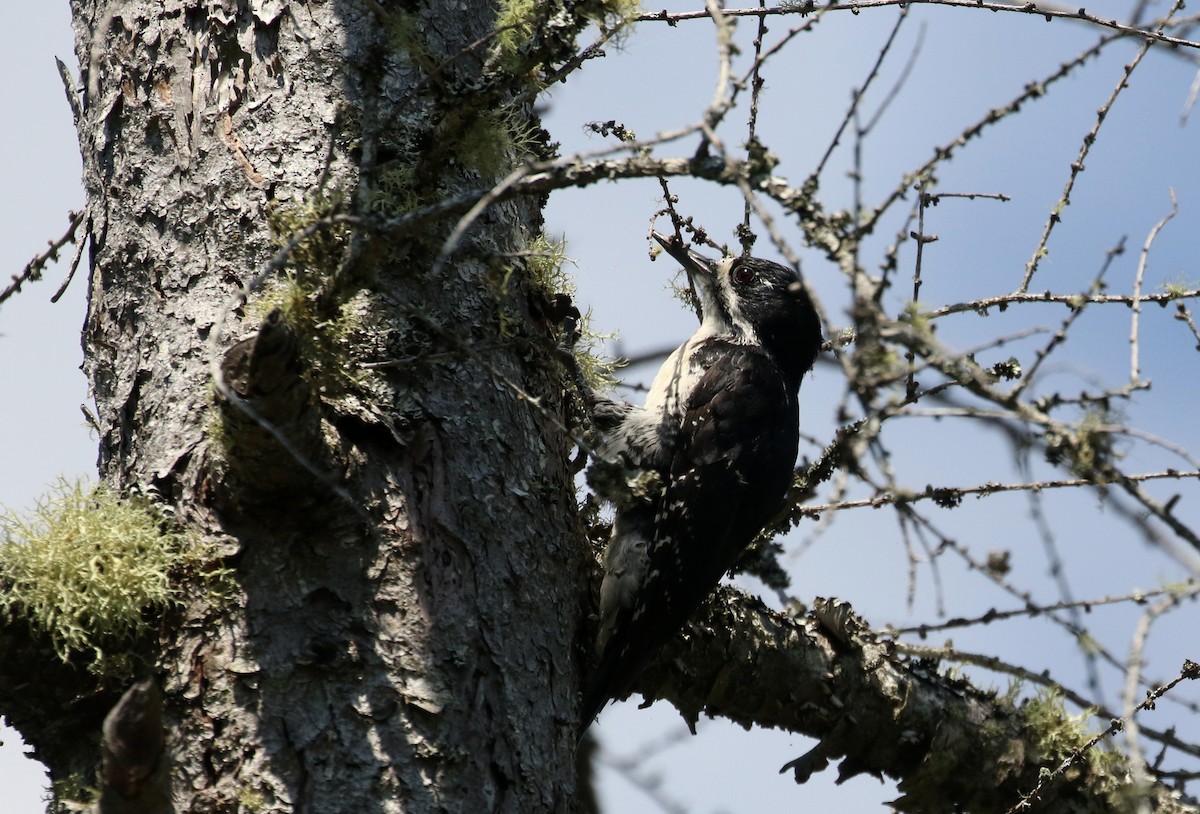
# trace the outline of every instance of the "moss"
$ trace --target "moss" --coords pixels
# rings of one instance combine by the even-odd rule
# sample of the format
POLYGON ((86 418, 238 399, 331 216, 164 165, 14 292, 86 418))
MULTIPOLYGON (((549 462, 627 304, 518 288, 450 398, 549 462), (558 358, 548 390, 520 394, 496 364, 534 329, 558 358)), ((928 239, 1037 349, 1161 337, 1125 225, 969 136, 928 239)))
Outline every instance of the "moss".
MULTIPOLYGON (((287 324, 295 331, 301 346, 300 354, 310 366, 312 383, 324 397, 340 396, 358 381, 354 368, 347 362, 349 338, 363 327, 358 316, 347 300, 356 290, 357 281, 339 278, 340 267, 349 239, 349 231, 337 224, 318 230, 297 243, 290 254, 286 273, 267 284, 248 308, 249 313, 260 321, 275 308, 279 308, 287 324)), ((319 195, 298 203, 277 206, 267 215, 272 235, 280 246, 286 245, 314 224, 334 213, 341 206, 341 194, 319 195)))
MULTIPOLYGON (((497 56, 501 67, 514 74, 523 74, 539 66, 544 60, 538 58, 536 40, 542 33, 544 25, 558 14, 557 5, 535 2, 531 0, 501 0, 495 22, 497 56)), ((584 2, 570 9, 577 19, 593 22, 608 30, 626 28, 641 12, 640 0, 599 0, 595 2, 584 2)))
MULTIPOLYGON (((310 227, 335 213, 342 208, 345 196, 339 191, 322 192, 300 201, 273 205, 267 213, 268 226, 272 237, 278 245, 283 246, 310 227)), ((317 230, 300 241, 292 249, 288 258, 289 262, 298 267, 316 270, 336 269, 349 239, 349 228, 335 224, 317 230)))
POLYGON ((505 173, 517 162, 533 155, 539 146, 537 138, 538 129, 519 112, 510 107, 502 110, 486 112, 480 115, 466 128, 454 149, 461 164, 493 178, 505 173))
POLYGON ((50 796, 47 807, 47 814, 64 814, 68 812, 91 811, 93 805, 100 795, 98 789, 86 782, 82 774, 72 774, 63 779, 53 781, 49 790, 50 796))
POLYGON ((120 651, 152 630, 156 616, 169 607, 181 604, 197 582, 217 587, 228 571, 210 566, 211 549, 195 544, 188 536, 168 529, 163 513, 146 498, 125 498, 104 487, 86 488, 82 482, 59 481, 26 516, 9 511, 0 512, 0 581, 6 588, 0 595, 0 611, 26 619, 34 630, 47 636, 54 651, 64 662, 81 655, 94 672, 103 673, 119 669, 120 651))
POLYGON ((1188 279, 1184 274, 1181 273, 1173 280, 1162 283, 1159 287, 1162 292, 1172 298, 1181 298, 1186 296, 1188 292, 1200 287, 1196 282, 1188 279))
MULTIPOLYGON (((567 294, 573 301, 577 291, 573 280, 564 267, 568 261, 565 252, 565 241, 554 242, 542 232, 529 245, 526 264, 531 284, 535 291, 548 298, 559 293, 567 294)), ((606 391, 615 386, 615 372, 620 366, 620 362, 604 356, 602 352, 604 342, 612 338, 613 334, 596 332, 591 325, 591 310, 580 315, 579 336, 572 348, 578 368, 588 386, 597 391, 606 391)))
POLYGON ((1092 743, 1096 739, 1086 723, 1096 715, 1093 708, 1074 716, 1067 713, 1060 690, 1049 688, 1020 706, 1020 710, 1037 752, 1036 757, 1047 769, 1054 770, 1068 760, 1072 760, 1072 765, 1064 771, 1064 777, 1070 779, 1083 774, 1095 779, 1100 784, 1096 790, 1113 798, 1115 803, 1123 795, 1134 790, 1120 780, 1125 776, 1125 758, 1117 752, 1100 749, 1092 743))
POLYGON ((386 215, 399 215, 414 211, 423 203, 417 189, 416 168, 408 164, 397 164, 383 170, 379 175, 377 185, 367 193, 367 208, 371 211, 386 215))
POLYGON ((1017 708, 1028 730, 1033 734, 1033 742, 1039 752, 1042 760, 1060 761, 1087 744, 1091 737, 1084 723, 1095 713, 1089 710, 1075 717, 1067 713, 1061 692, 1051 688, 1036 694, 1017 708))

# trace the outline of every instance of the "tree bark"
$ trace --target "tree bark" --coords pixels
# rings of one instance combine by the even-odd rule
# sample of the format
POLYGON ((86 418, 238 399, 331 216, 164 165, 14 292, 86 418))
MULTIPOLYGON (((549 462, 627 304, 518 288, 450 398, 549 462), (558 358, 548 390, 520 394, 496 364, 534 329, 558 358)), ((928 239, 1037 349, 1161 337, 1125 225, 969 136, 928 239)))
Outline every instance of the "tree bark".
MULTIPOLYGON (((196 538, 216 542, 236 571, 237 590, 219 599, 199 589, 163 627, 159 651, 148 653, 152 681, 161 688, 175 811, 568 811, 574 809, 575 656, 588 549, 578 524, 555 340, 530 312, 535 293, 518 256, 540 226, 539 201, 516 201, 493 209, 470 230, 447 263, 436 256, 454 221, 442 221, 422 240, 321 227, 289 257, 293 273, 306 275, 312 322, 288 327, 233 298, 292 235, 271 233, 274 214, 330 202, 328 212, 359 208, 392 167, 417 167, 416 196, 431 199, 495 182, 440 141, 452 110, 461 130, 499 107, 536 125, 525 107, 510 104, 520 88, 485 63, 497 12, 485 2, 387 10, 373 3, 257 1, 247 2, 72 2, 84 103, 79 131, 90 212, 91 299, 84 333, 86 365, 98 408, 101 477, 114 487, 152 489, 196 538), (221 369, 229 393, 213 391, 213 369, 221 369)), ((96 741, 33 728, 25 732, 57 781, 98 763, 96 741)), ((82 670, 72 675, 74 696, 98 699, 77 727, 95 732, 124 687, 102 686, 82 670)))
MULTIPOLYGON (((835 253, 839 223, 804 192, 735 159, 639 157, 553 165, 529 103, 538 90, 532 74, 563 62, 587 12, 583 5, 538 3, 532 19, 500 24, 500 8, 488 5, 276 0, 72 0, 82 100, 77 118, 88 200, 90 303, 84 332, 85 364, 97 404, 100 477, 115 490, 152 494, 180 529, 220 552, 237 583, 225 591, 185 580, 186 600, 163 615, 157 636, 130 646, 130 675, 97 674, 81 662, 64 663, 18 618, 0 628, 0 706, 49 768, 62 802, 100 775, 100 810, 162 810, 164 776, 175 811, 573 811, 596 806, 577 791, 577 682, 591 644, 584 620, 593 561, 576 499, 571 461, 575 415, 545 289, 524 254, 539 234, 541 193, 623 176, 688 175, 762 191, 799 216, 813 243, 835 253), (448 254, 441 250, 465 212, 488 195, 490 203, 448 254), (536 141, 529 156, 486 136, 507 127, 536 141), (507 171, 524 159, 544 159, 519 181, 496 188, 507 171), (501 54, 498 29, 520 36, 501 54)), ((901 778, 905 811, 1008 810, 1063 754, 1039 750, 1047 736, 1007 704, 896 653, 835 607, 798 621, 723 593, 645 675, 638 689, 670 700, 692 720, 702 709, 748 725, 785 727, 821 738, 818 748, 790 764, 799 780, 843 755, 842 773, 884 772, 901 778)), ((1115 765, 1061 772, 1034 805, 1044 810, 1117 811, 1128 780, 1115 765)), ((1153 788, 1144 797, 1157 811, 1185 810, 1166 789, 1153 788)))

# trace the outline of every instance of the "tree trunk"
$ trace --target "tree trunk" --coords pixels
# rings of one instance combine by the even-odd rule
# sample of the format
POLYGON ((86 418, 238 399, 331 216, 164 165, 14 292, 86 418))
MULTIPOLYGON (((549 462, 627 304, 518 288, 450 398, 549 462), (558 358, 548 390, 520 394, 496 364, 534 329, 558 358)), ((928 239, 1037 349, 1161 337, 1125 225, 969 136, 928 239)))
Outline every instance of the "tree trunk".
MULTIPOLYGON (((421 234, 347 224, 347 213, 405 214, 405 207, 493 184, 498 170, 455 134, 480 132, 498 109, 533 132, 518 78, 488 62, 497 11, 480 2, 392 10, 370 2, 169 2, 78 0, 72 3, 84 98, 79 130, 90 213, 91 291, 84 341, 100 431, 100 471, 106 484, 155 492, 193 537, 215 543, 235 570, 236 588, 221 595, 200 589, 162 625, 159 649, 147 652, 146 672, 161 687, 174 808, 179 811, 554 811, 574 809, 577 635, 587 558, 576 509, 558 355, 552 332, 530 312, 539 295, 520 256, 540 227, 539 203, 519 200, 492 209, 471 228, 447 262, 437 254, 454 221, 426 223, 421 234), (290 238, 309 228, 284 259, 292 282, 236 296, 290 238)), ((23 728, 56 781, 97 765, 96 732, 123 688, 72 672, 71 695, 93 701, 69 733, 23 728)), ((51 702, 46 690, 31 690, 31 702, 51 702)))
MULTIPOLYGON (((606 14, 603 4, 407 3, 269 0, 72 0, 82 99, 76 110, 88 200, 90 303, 84 335, 85 365, 96 399, 102 481, 122 496, 146 495, 192 546, 232 572, 228 583, 182 569, 178 604, 145 610, 159 626, 98 666, 81 653, 64 662, 20 613, 0 627, 0 707, 49 768, 60 803, 76 802, 98 785, 100 812, 574 811, 595 806, 577 793, 578 677, 592 637, 584 624, 592 562, 570 462, 581 411, 563 361, 570 316, 545 265, 539 197, 553 189, 624 177, 693 176, 763 194, 795 214, 812 242, 854 266, 863 229, 772 175, 772 163, 720 155, 707 142, 689 159, 655 156, 633 144, 630 157, 555 161, 529 104, 542 88, 584 62, 570 44, 587 17, 606 14)), ((837 603, 820 602, 804 620, 723 591, 636 685, 646 698, 667 697, 692 721, 703 710, 747 725, 778 726, 818 737, 820 744, 788 765, 800 781, 839 757, 842 776, 882 772, 899 778, 907 811, 1008 810, 1017 800, 1044 811, 1123 811, 1132 782, 1122 762, 1089 762, 1094 739, 1045 699, 1016 706, 1010 697, 977 692, 901 650, 837 603)), ((861 421, 842 430, 809 474, 810 487, 851 459, 861 421)), ((1190 811, 1161 783, 1146 798, 1159 811, 1190 811)), ((971 361, 940 363, 957 380, 971 361)), ((977 394, 989 383, 979 375, 964 381, 977 394)), ((1189 660, 1177 681, 1200 676, 1189 660)), ((728 24, 709 6, 716 30, 728 24)))

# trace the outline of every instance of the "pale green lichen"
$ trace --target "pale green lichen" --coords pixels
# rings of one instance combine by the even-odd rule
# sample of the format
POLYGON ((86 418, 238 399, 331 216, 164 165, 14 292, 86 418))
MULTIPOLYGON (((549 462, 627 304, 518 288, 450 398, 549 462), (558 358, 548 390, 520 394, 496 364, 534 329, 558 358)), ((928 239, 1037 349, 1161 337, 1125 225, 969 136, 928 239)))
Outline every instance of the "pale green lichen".
POLYGON ((94 810, 93 806, 99 797, 99 790, 93 785, 88 784, 83 775, 78 773, 72 773, 62 779, 52 781, 47 802, 47 814, 66 814, 70 812, 86 812, 94 810))
POLYGON ((1112 470, 1112 462, 1122 456, 1114 447, 1111 429, 1114 417, 1102 410, 1088 410, 1074 427, 1054 424, 1044 433, 1045 455, 1048 462, 1055 465, 1066 464, 1076 476, 1102 482, 1108 479, 1112 470))
MULTIPOLYGON (((555 6, 528 0, 501 0, 495 20, 495 45, 500 65, 510 72, 520 73, 537 68, 540 61, 534 52, 534 42, 540 31, 556 10, 555 6)), ((640 0, 601 0, 597 2, 585 2, 571 9, 576 18, 596 23, 607 30, 627 28, 641 12, 640 0)))
POLYGON ((538 127, 518 111, 511 108, 486 112, 477 117, 472 124, 468 126, 455 148, 455 152, 463 165, 494 178, 511 168, 516 162, 534 155, 539 146, 537 138, 538 127))
POLYGON ((1096 709, 1087 709, 1076 715, 1070 715, 1066 710, 1061 691, 1052 687, 1034 696, 1019 707, 1019 711, 1033 737, 1038 760, 1052 768, 1056 767, 1066 760, 1078 756, 1073 762, 1074 768, 1067 770, 1066 775, 1071 777, 1083 769, 1100 781, 1099 792, 1110 794, 1117 793, 1123 784, 1117 780, 1124 774, 1120 770, 1125 759, 1119 754, 1090 745, 1095 738, 1087 723, 1095 717, 1096 709))
POLYGON ((86 487, 83 483, 61 480, 26 513, 0 511, 0 586, 0 613, 26 620, 35 632, 46 636, 54 652, 64 661, 81 656, 93 671, 103 673, 119 667, 119 651, 153 630, 156 615, 177 604, 201 582, 216 588, 228 572, 211 565, 212 549, 195 543, 187 535, 170 529, 162 512, 148 498, 125 498, 104 487, 86 487))
POLYGON ((1188 279, 1182 272, 1173 280, 1162 283, 1159 287, 1161 291, 1172 299, 1185 297, 1189 292, 1200 288, 1200 284, 1188 279))
MULTIPOLYGON (((527 267, 532 285, 544 295, 549 296, 559 293, 567 294, 574 301, 576 294, 575 282, 565 268, 569 261, 565 252, 565 241, 553 241, 542 232, 530 243, 527 256, 527 267)), ((597 391, 606 391, 615 386, 615 372, 622 364, 618 361, 605 356, 602 352, 604 342, 613 338, 614 334, 596 332, 591 326, 591 311, 582 312, 578 327, 579 335, 572 348, 579 371, 587 385, 597 391)))
POLYGON ((329 224, 317 229, 311 227, 330 217, 341 205, 341 194, 318 195, 296 203, 275 206, 267 217, 272 236, 281 247, 292 244, 285 273, 269 282, 248 307, 249 314, 260 321, 277 307, 300 341, 301 355, 311 368, 313 385, 326 397, 339 396, 358 381, 355 370, 348 362, 349 337, 362 328, 360 319, 348 301, 358 282, 338 277, 350 230, 337 224, 329 224))
POLYGON ((251 814, 267 810, 268 806, 268 797, 263 791, 255 788, 247 787, 241 787, 237 793, 237 798, 239 806, 239 810, 251 814))
POLYGON ((537 4, 532 0, 502 0, 499 5, 495 24, 496 34, 496 44, 502 64, 509 68, 519 61, 520 52, 532 41, 535 30, 537 4))
POLYGON ((366 193, 366 206, 370 211, 385 215, 401 215, 416 210, 422 202, 417 190, 416 168, 407 164, 397 164, 380 172, 376 185, 366 193))

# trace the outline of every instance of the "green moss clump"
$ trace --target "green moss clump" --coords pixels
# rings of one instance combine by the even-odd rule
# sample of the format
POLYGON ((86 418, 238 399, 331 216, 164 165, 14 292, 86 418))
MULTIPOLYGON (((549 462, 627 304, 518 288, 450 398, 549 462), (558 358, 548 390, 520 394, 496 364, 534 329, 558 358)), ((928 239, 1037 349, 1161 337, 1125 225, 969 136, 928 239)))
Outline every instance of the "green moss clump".
POLYGON ((208 566, 211 549, 193 544, 186 535, 167 530, 162 513, 146 499, 125 499, 105 487, 85 488, 84 483, 61 480, 24 516, 6 510, 0 514, 0 585, 0 612, 27 620, 33 629, 46 635, 57 655, 64 661, 83 655, 92 671, 103 674, 113 667, 112 654, 152 630, 156 613, 183 602, 183 583, 222 577, 229 572, 208 566))
MULTIPOLYGON (((357 382, 347 349, 349 337, 361 328, 361 322, 348 301, 361 281, 338 276, 349 237, 349 230, 339 225, 329 225, 298 241, 291 251, 286 274, 270 282, 249 306, 249 313, 260 321, 275 308, 279 308, 285 321, 295 332, 301 345, 301 354, 310 365, 313 384, 325 398, 342 395, 357 382)), ((285 246, 311 226, 341 208, 341 194, 317 195, 295 204, 277 206, 267 216, 272 235, 280 246, 285 246)))
POLYGON ((1087 722, 1095 716, 1096 709, 1088 709, 1074 716, 1067 713, 1061 691, 1050 688, 1024 703, 1019 709, 1029 731, 1034 733, 1036 746, 1040 753, 1039 759, 1052 769, 1075 755, 1080 756, 1064 774, 1068 779, 1084 771, 1102 780, 1100 790, 1106 794, 1119 795, 1124 784, 1118 781, 1124 774, 1123 768, 1124 760, 1120 754, 1091 745, 1096 736, 1088 730, 1087 722))
POLYGON ((501 0, 495 23, 496 32, 496 43, 502 65, 510 69, 519 64, 521 51, 526 48, 533 38, 535 29, 537 5, 533 0, 501 0))
MULTIPOLYGON (((268 211, 267 222, 272 238, 282 247, 317 222, 334 214, 344 206, 344 195, 338 191, 318 193, 297 203, 273 205, 268 211)), ((324 228, 319 228, 296 244, 291 250, 288 259, 294 265, 302 268, 318 270, 332 270, 338 267, 340 259, 349 239, 349 228, 343 225, 332 224, 324 228)))
POLYGON ((396 164, 381 171, 376 186, 367 193, 367 209, 385 215, 399 215, 414 211, 422 204, 421 198, 417 191, 416 167, 406 164, 396 164))
MULTIPOLYGON (((502 68, 516 75, 537 67, 543 61, 533 52, 539 48, 534 43, 554 16, 559 11, 555 4, 538 3, 533 0, 501 0, 495 22, 497 57, 502 68)), ((595 2, 584 2, 571 9, 576 18, 597 23, 603 30, 621 29, 629 25, 641 11, 640 0, 599 0, 595 2)))
POLYGON ((99 797, 99 791, 94 785, 89 785, 81 774, 74 773, 69 775, 64 779, 54 780, 51 785, 47 809, 48 814, 65 814, 69 812, 90 811, 99 797))
POLYGON ((536 153, 539 146, 537 139, 538 128, 516 110, 508 108, 481 114, 467 127, 454 149, 459 160, 464 166, 477 170, 486 176, 497 177, 511 168, 516 160, 522 160, 536 153))
POLYGON ((1019 709, 1028 729, 1036 734, 1037 745, 1044 759, 1061 761, 1073 752, 1083 747, 1091 738, 1084 723, 1095 714, 1091 709, 1075 717, 1067 713, 1061 692, 1051 688, 1037 694, 1023 703, 1019 709))

